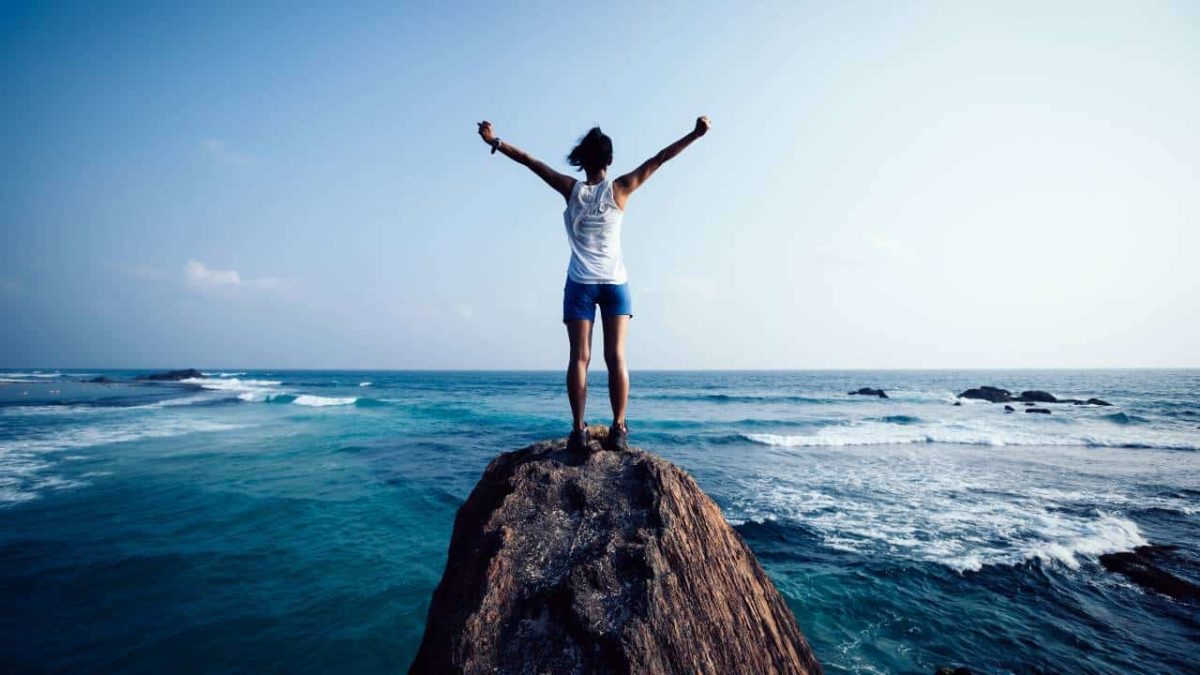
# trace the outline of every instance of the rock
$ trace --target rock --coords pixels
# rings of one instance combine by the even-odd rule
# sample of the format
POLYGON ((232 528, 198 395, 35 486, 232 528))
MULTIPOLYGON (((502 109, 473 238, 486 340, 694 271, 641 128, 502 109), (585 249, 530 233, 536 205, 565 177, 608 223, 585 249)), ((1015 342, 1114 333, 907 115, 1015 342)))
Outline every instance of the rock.
POLYGON ((174 370, 138 376, 134 379, 146 381, 178 381, 186 379, 203 378, 203 373, 195 369, 185 369, 183 370, 174 370))
POLYGON ((973 675, 973 671, 968 668, 959 666, 961 667, 941 667, 936 670, 935 675, 973 675))
POLYGON ((1035 405, 1034 403, 1026 402, 1024 405, 1027 407, 1034 407, 1035 405))
POLYGON ((1007 414, 1008 413, 1014 412, 1016 410, 1010 405, 1005 404, 1007 405, 1004 406, 1004 410, 1007 414))
POLYGON ((1007 390, 989 386, 981 386, 981 387, 966 390, 958 395, 961 398, 986 400, 995 403, 1001 403, 1013 400, 1011 392, 1007 390))
POLYGON ((856 391, 849 392, 849 395, 853 395, 876 396, 880 398, 888 398, 888 397, 884 390, 863 387, 856 391))
POLYGON ((1047 392, 1036 390, 1031 390, 1027 391, 1023 391, 1020 396, 1013 400, 1024 402, 1047 403, 1055 403, 1059 400, 1047 392))
POLYGON ((1109 571, 1121 574, 1140 586, 1168 596, 1177 600, 1200 600, 1200 586, 1177 576, 1159 566, 1156 559, 1172 557, 1178 547, 1170 546, 1149 545, 1137 547, 1131 552, 1108 553, 1100 556, 1101 565, 1109 571))
POLYGON ((1049 409, 1033 407, 1029 407, 1024 411, 1028 413, 1047 414, 1048 415, 1052 413, 1049 409))
POLYGON ((591 427, 593 440, 584 452, 567 453, 565 439, 544 442, 494 458, 456 517, 444 575, 433 595, 423 640, 409 673, 822 673, 792 614, 739 535, 727 523, 716 505, 685 472, 657 456, 635 449, 624 452, 604 451, 596 438, 607 435, 605 427, 591 427))
POLYGON ((82 380, 82 382, 86 383, 90 383, 109 384, 114 382, 113 380, 105 376, 98 376, 82 380))
POLYGON ((955 401, 953 405, 956 406, 962 406, 962 402, 960 401, 955 401))
POLYGON ((1112 406, 1113 404, 1098 398, 1089 398, 1085 403, 1089 405, 1104 406, 1112 406))

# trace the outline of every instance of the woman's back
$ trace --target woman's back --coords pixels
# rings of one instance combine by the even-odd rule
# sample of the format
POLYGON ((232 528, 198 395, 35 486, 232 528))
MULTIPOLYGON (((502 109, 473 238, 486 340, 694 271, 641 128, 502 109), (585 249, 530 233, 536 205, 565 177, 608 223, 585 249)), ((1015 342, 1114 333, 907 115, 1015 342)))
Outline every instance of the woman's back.
POLYGON ((564 215, 564 223, 572 253, 567 276, 575 282, 593 284, 622 284, 627 282, 627 274, 623 261, 620 238, 624 211, 617 206, 614 198, 612 181, 604 180, 597 184, 591 185, 577 180, 568 199, 564 215))

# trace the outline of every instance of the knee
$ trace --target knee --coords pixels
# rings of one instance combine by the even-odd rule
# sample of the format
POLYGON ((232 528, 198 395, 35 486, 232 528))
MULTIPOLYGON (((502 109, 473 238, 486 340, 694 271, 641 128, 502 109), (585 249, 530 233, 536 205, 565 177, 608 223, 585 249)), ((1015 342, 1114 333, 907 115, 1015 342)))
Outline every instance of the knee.
POLYGON ((605 361, 609 369, 619 369, 625 367, 625 355, 623 349, 612 347, 606 347, 604 354, 605 361))
POLYGON ((572 363, 580 364, 586 367, 586 366, 590 364, 591 356, 590 348, 583 347, 585 348, 573 349, 571 352, 571 359, 572 363))

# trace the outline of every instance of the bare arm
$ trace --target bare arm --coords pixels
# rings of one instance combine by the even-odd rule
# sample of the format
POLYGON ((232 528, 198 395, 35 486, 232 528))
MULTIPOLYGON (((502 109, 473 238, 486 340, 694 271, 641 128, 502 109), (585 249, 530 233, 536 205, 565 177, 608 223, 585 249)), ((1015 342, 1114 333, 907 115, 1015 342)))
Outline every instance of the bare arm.
POLYGON ((641 164, 637 169, 618 178, 614 183, 614 198, 621 209, 625 208, 628 197, 644 183, 656 171, 666 162, 676 156, 697 139, 706 134, 711 125, 710 121, 705 115, 697 119, 694 129, 686 135, 668 146, 652 157, 641 164))
POLYGON ((493 152, 498 151, 513 160, 527 167, 537 175, 551 187, 561 194, 565 199, 569 199, 575 180, 569 176, 556 172, 547 165, 533 157, 521 149, 496 137, 489 121, 483 121, 478 124, 478 132, 483 141, 494 148, 493 152))

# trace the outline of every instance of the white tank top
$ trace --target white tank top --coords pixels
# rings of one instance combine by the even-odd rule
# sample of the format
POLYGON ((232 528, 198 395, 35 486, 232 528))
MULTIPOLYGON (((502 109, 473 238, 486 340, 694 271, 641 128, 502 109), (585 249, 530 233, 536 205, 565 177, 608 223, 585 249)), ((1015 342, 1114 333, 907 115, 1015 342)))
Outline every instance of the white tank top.
POLYGON ((622 284, 627 282, 627 275, 622 256, 620 236, 624 212, 615 203, 611 181, 605 180, 595 185, 588 185, 581 181, 576 181, 564 212, 564 221, 572 253, 568 269, 568 277, 575 282, 588 284, 622 284))

